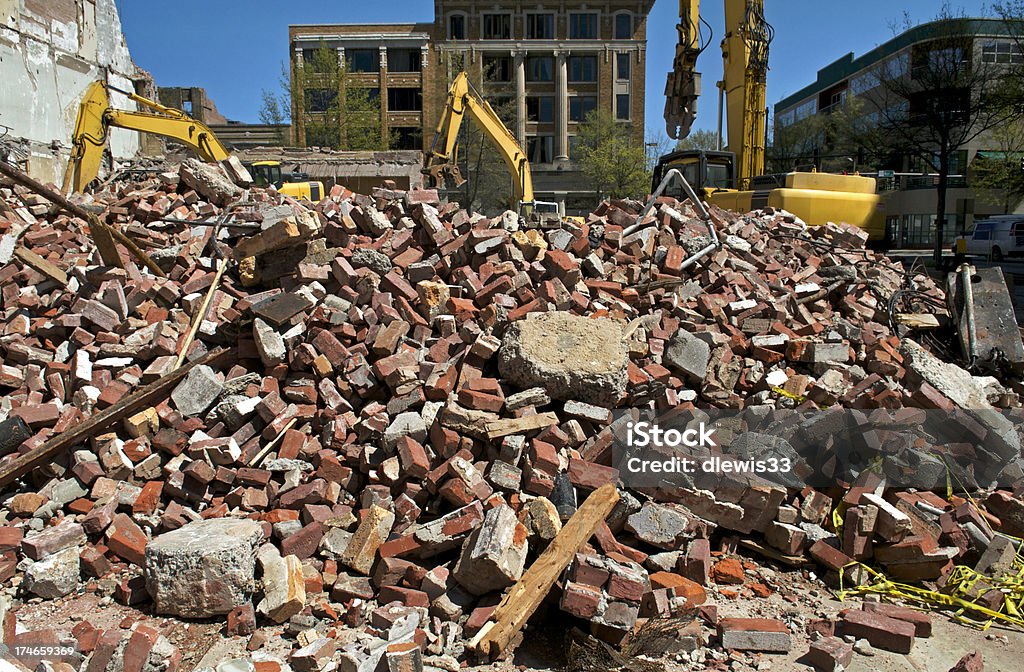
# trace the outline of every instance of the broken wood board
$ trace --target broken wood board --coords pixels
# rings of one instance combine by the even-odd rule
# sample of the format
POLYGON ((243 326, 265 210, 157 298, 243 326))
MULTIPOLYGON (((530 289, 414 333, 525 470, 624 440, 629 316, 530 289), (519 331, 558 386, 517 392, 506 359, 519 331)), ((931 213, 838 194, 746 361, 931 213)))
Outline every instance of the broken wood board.
POLYGON ((495 420, 486 424, 486 432, 489 439, 494 439, 544 428, 558 424, 557 415, 553 412, 546 412, 535 415, 517 418, 495 420))
POLYGON ((14 255, 27 265, 51 280, 56 282, 63 287, 67 286, 68 278, 66 273, 51 262, 25 247, 19 247, 14 250, 14 255))
POLYGON ((469 644, 469 648, 476 650, 482 656, 494 658, 501 654, 520 631, 545 598, 558 578, 598 527, 607 517, 620 499, 617 489, 613 484, 605 484, 593 492, 573 515, 544 551, 510 590, 493 612, 490 619, 469 644))
POLYGON ((895 317, 897 323, 914 329, 934 329, 939 328, 940 324, 938 319, 935 315, 927 313, 897 313, 895 317))

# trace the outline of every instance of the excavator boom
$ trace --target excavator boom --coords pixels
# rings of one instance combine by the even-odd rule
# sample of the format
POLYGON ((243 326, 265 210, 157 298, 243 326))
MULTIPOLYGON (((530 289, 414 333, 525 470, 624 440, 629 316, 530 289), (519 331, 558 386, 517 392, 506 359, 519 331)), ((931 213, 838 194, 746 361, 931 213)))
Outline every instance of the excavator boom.
POLYGON ((231 155, 208 127, 183 113, 133 93, 119 91, 141 106, 153 110, 149 112, 118 110, 110 106, 110 87, 105 81, 96 81, 90 85, 80 105, 72 140, 72 150, 62 190, 80 192, 98 176, 109 128, 114 127, 154 134, 177 141, 191 148, 203 161, 218 162, 226 159, 231 155))
POLYGON ((465 182, 457 166, 457 141, 460 128, 467 113, 499 151, 514 181, 516 198, 520 205, 531 206, 535 203, 531 169, 527 156, 516 139, 503 123, 490 105, 472 86, 466 73, 462 71, 455 79, 449 90, 447 103, 429 152, 425 156, 423 172, 432 178, 435 186, 443 186, 447 179, 459 185, 465 182))

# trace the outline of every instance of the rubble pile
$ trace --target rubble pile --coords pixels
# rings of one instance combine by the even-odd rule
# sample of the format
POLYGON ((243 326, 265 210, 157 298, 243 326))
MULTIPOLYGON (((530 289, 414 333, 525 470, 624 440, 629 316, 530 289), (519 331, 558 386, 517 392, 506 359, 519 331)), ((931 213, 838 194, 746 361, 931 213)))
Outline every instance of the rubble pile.
MULTIPOLYGON (((903 289, 933 303, 945 300, 936 283, 865 249, 866 234, 841 224, 809 229, 789 214, 768 209, 738 216, 715 209, 711 216, 722 244, 689 268, 683 265, 712 240, 691 204, 662 198, 648 220, 637 221, 642 203, 603 202, 589 218, 526 226, 512 213, 491 219, 440 201, 435 191, 382 188, 366 197, 337 186, 317 205, 298 203, 271 190, 240 189, 211 167, 192 162, 142 182, 115 182, 79 200, 144 248, 166 275, 100 265, 84 221, 55 213, 49 204, 21 187, 0 187, 2 338, 0 468, 174 371, 184 345, 193 366, 167 396, 123 416, 6 487, 0 507, 0 577, 17 595, 1 605, 5 642, 57 643, 69 633, 18 630, 17 603, 35 597, 55 600, 86 589, 153 613, 185 619, 223 618, 227 636, 246 636, 257 657, 267 624, 282 624, 291 650, 282 662, 298 672, 368 670, 456 669, 500 602, 593 490, 621 480, 611 458, 615 408, 729 408, 989 409, 1019 407, 1019 384, 974 376, 900 334, 889 299, 903 289)), ((708 600, 775 593, 737 553, 739 536, 775 561, 813 564, 832 586, 854 560, 870 563, 903 580, 942 582, 954 564, 968 563, 994 578, 1013 570, 1017 553, 1004 535, 1024 534, 1024 501, 1017 492, 993 491, 983 508, 924 492, 889 492, 876 474, 866 471, 844 491, 797 489, 752 480, 722 491, 619 488, 620 503, 571 560, 546 606, 607 643, 624 646, 651 621, 683 618, 687 624, 656 652, 708 669, 727 669, 740 658, 705 649, 710 643, 733 652, 785 652, 793 646, 794 624, 777 619, 719 618, 708 600)), ((809 656, 831 670, 848 663, 852 648, 843 635, 902 653, 930 631, 916 611, 866 603, 816 631, 809 656)), ((161 632, 140 621, 125 630, 100 630, 83 621, 71 635, 89 670, 176 669, 182 656, 161 632)), ((870 581, 864 572, 845 572, 846 587, 870 581)), ((985 593, 992 608, 1003 593, 985 593)))

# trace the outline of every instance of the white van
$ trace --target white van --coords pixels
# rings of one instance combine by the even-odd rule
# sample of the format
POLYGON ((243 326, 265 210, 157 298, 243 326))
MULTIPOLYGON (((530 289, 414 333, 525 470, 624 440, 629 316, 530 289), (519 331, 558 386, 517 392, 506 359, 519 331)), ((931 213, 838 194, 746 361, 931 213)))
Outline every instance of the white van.
POLYGON ((995 261, 1001 261, 1006 257, 1024 255, 1024 215, 1000 215, 977 221, 973 230, 955 240, 952 250, 955 255, 970 255, 983 256, 995 261))

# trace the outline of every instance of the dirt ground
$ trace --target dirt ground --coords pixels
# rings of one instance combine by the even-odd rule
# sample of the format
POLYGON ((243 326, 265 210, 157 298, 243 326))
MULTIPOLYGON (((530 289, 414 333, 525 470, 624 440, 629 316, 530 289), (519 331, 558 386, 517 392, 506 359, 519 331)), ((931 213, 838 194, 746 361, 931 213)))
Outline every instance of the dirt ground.
MULTIPOLYGON (((255 660, 285 660, 294 641, 280 637, 284 626, 262 628, 268 636, 266 645, 256 653, 246 652, 247 637, 225 637, 223 619, 187 622, 156 616, 139 609, 127 607, 88 592, 58 600, 32 600, 17 610, 19 626, 32 630, 50 627, 65 635, 78 621, 87 620, 96 628, 126 628, 139 619, 161 631, 182 653, 181 671, 216 667, 218 663, 237 658, 251 657, 255 660)), ((793 635, 793 648, 789 654, 726 654, 712 645, 702 651, 709 661, 720 660, 732 670, 806 671, 812 669, 801 661, 811 642, 805 631, 809 620, 835 618, 840 609, 860 607, 860 597, 840 602, 815 578, 798 571, 780 571, 761 566, 757 577, 774 590, 767 598, 746 596, 730 597, 737 591, 713 586, 708 589, 708 604, 717 604, 719 617, 733 616, 779 618, 788 624, 793 635)), ((984 654, 986 672, 1021 670, 1021 653, 1024 649, 1024 632, 994 627, 985 633, 954 622, 941 613, 934 613, 932 638, 917 638, 912 653, 905 656, 875 649, 872 656, 856 654, 848 672, 945 672, 965 654, 978 649, 984 654)), ((559 670, 565 665, 564 631, 571 624, 552 610, 552 619, 535 618, 511 660, 467 668, 476 672, 495 672, 559 670)), ((661 660, 665 672, 680 672, 705 669, 704 663, 688 660, 661 660)))

